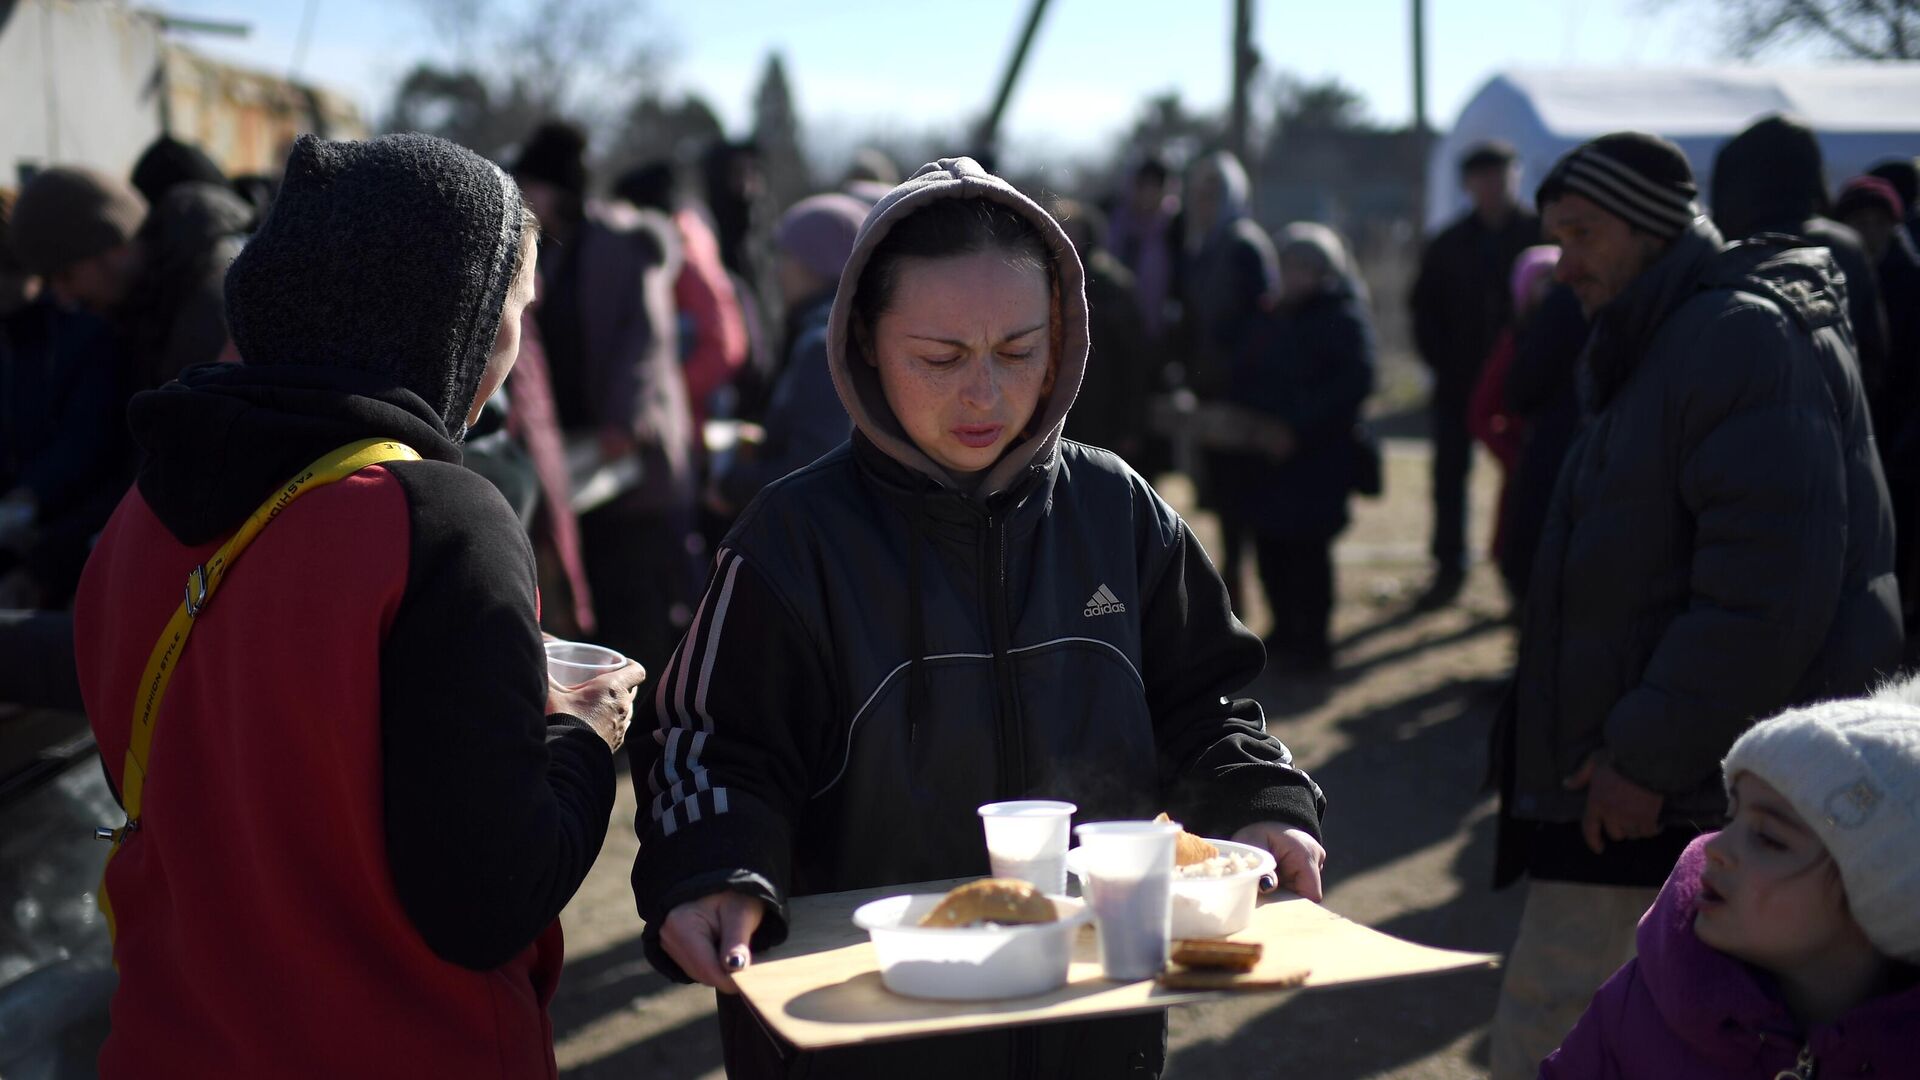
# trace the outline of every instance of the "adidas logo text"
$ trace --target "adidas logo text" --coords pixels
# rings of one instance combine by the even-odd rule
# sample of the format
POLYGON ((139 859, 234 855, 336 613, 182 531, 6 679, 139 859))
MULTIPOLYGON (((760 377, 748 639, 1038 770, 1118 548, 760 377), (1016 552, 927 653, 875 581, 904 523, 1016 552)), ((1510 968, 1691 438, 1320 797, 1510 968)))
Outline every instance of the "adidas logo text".
POLYGON ((1106 585, 1102 584, 1084 607, 1084 616, 1088 618, 1110 614, 1125 613, 1127 608, 1106 585))

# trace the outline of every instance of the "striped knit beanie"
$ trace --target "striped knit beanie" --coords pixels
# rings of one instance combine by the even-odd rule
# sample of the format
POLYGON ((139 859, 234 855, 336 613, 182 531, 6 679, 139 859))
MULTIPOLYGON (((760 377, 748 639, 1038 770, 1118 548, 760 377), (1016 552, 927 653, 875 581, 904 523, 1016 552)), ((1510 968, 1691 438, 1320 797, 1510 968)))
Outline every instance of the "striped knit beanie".
POLYGON ((1541 208, 1566 194, 1579 194, 1639 230, 1669 240, 1684 232, 1701 212, 1695 200, 1699 191, 1685 153, 1671 141, 1652 135, 1630 132, 1603 135, 1572 150, 1557 163, 1539 187, 1535 202, 1541 208))

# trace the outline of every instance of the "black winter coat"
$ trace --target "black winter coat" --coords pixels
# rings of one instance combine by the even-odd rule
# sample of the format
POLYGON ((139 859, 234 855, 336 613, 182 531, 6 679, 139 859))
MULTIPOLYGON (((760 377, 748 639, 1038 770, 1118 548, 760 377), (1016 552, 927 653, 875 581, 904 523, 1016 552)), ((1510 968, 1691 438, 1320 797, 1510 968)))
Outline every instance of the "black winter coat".
POLYGON ((1537 556, 1518 668, 1513 815, 1524 820, 1578 821, 1586 794, 1562 786, 1589 754, 1603 748, 1626 777, 1665 795, 1663 818, 1673 824, 1708 822, 1725 812, 1719 763, 1737 735, 1754 721, 1797 703, 1860 692, 1897 662, 1901 641, 1890 513, 1833 263, 1825 251, 1774 240, 1723 247, 1717 232, 1702 218, 1599 315, 1587 358, 1595 416, 1568 454, 1537 556))
POLYGON ((1828 250, 1840 275, 1844 304, 1853 334, 1858 371, 1871 409, 1885 394, 1889 381, 1889 321, 1883 302, 1877 269, 1868 258, 1858 234, 1848 226, 1823 217, 1813 216, 1802 219, 1788 218, 1775 220, 1748 234, 1748 238, 1770 233, 1793 237, 1808 244, 1828 250))
POLYGON ((1086 253, 1087 285, 1091 346, 1089 365, 1064 433, 1068 438, 1117 453, 1124 458, 1135 457, 1146 428, 1149 395, 1154 383, 1147 326, 1137 294, 1134 274, 1109 253, 1098 249, 1086 253))
POLYGON ((1415 342, 1421 358, 1434 371, 1436 399, 1457 404, 1462 411, 1498 335, 1512 318, 1510 274, 1518 253, 1539 242, 1539 219, 1517 208, 1499 229, 1490 229, 1472 211, 1434 237, 1424 251, 1410 300, 1415 342))
POLYGON ((130 441, 126 433, 123 352, 109 324, 94 315, 62 309, 46 296, 0 319, 0 496, 20 485, 33 490, 42 523, 95 500, 104 487, 113 489, 93 528, 101 526, 125 485, 120 472, 130 441))
POLYGON ((1347 525, 1349 496, 1355 483, 1356 448, 1352 432, 1374 381, 1374 338, 1365 304, 1348 288, 1262 313, 1231 369, 1231 401, 1279 420, 1291 428, 1296 446, 1292 456, 1278 461, 1263 455, 1225 455, 1219 460, 1218 477, 1223 512, 1261 535, 1331 538, 1347 525))
POLYGON ((834 390, 827 357, 826 330, 832 299, 831 292, 794 312, 790 352, 774 383, 763 420, 766 440, 749 454, 737 456, 717 482, 722 496, 735 508, 745 507, 766 485, 805 466, 844 443, 850 434, 851 423, 834 390))
POLYGON ((1715 223, 1728 240, 1743 240, 1769 233, 1795 237, 1828 250, 1844 278, 1841 301, 1851 323, 1857 368, 1870 404, 1875 410, 1883 389, 1888 343, 1887 317, 1881 301, 1875 268, 1867 257, 1856 231, 1824 216, 1828 207, 1821 151, 1815 134, 1802 123, 1780 115, 1760 120, 1725 144, 1716 154, 1710 198, 1715 223))
MULTIPOLYGON (((1081 261, 1058 222, 1010 185, 963 158, 930 163, 880 201, 862 229, 828 324, 828 362, 855 432, 851 442, 765 489, 724 540, 706 598, 637 725, 656 724, 665 745, 634 739, 642 842, 633 877, 649 959, 666 974, 685 977, 659 943, 660 920, 678 904, 728 889, 762 899, 768 910, 753 947, 774 947, 787 935, 787 896, 982 874, 989 869, 976 807, 989 801, 1043 794, 1076 802, 1082 820, 1149 816, 1162 807, 1199 834, 1222 836, 1261 820, 1318 833, 1321 792, 1268 732, 1257 702, 1228 699, 1262 670, 1264 651, 1232 614, 1224 583, 1181 518, 1120 458, 1059 437, 1087 367, 1088 324, 1081 261), (1054 382, 1015 442, 978 476, 958 476, 906 435, 875 369, 857 349, 855 288, 895 222, 952 197, 989 200, 1025 217, 1046 245, 1058 295, 1054 382)), ((1164 1066, 1164 1017, 1150 1014, 799 1054, 777 1043, 738 998, 721 997, 720 1014, 728 1074, 741 1078, 1143 1078, 1164 1066)))
POLYGON ((1507 410, 1525 420, 1525 441, 1507 486, 1504 539, 1499 564, 1512 596, 1523 597, 1531 577, 1534 558, 1563 461, 1581 423, 1575 375, 1591 329, 1574 292, 1564 285, 1555 287, 1516 334, 1515 353, 1504 390, 1507 410))
POLYGON ((1183 316, 1177 348, 1187 368, 1187 385, 1203 398, 1217 398, 1226 391, 1230 361, 1243 349, 1264 300, 1278 284, 1277 256, 1272 241, 1254 220, 1242 216, 1213 235, 1199 251, 1190 256, 1183 269, 1183 316))
POLYGON ((1897 230, 1878 268, 1883 300, 1889 315, 1889 359, 1881 400, 1875 404, 1875 429, 1881 445, 1883 464, 1892 470, 1897 459, 1908 476, 1920 475, 1920 423, 1915 423, 1920 409, 1920 252, 1902 231, 1897 230))
POLYGON ((140 279, 118 319, 126 329, 132 353, 130 391, 157 389, 189 368, 218 360, 230 342, 224 308, 224 275, 254 224, 254 209, 225 187, 190 181, 173 187, 142 224, 140 238, 145 261, 140 279))

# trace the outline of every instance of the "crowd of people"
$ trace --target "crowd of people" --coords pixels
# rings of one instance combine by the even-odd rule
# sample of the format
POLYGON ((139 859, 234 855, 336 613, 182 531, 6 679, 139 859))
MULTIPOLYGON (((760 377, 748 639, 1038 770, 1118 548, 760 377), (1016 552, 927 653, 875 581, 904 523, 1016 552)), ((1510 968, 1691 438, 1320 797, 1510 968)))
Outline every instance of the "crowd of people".
MULTIPOLYGON (((0 607, 70 612, 77 686, 126 816, 102 888, 120 974, 105 1075, 341 1074, 374 1059, 401 1071, 553 1075, 549 1002, 563 961, 557 918, 602 849, 623 750, 640 804, 632 883, 648 959, 666 975, 714 986, 730 1076, 1159 1076, 1165 1020, 1152 1015, 800 1054, 736 998, 732 976, 786 937, 791 897, 986 872, 973 809, 996 798, 1071 798, 1088 820, 1173 813, 1194 831, 1266 847, 1286 889, 1320 899, 1324 795, 1244 693, 1261 671, 1312 679, 1335 667, 1333 545, 1383 466, 1361 420, 1376 374, 1375 297, 1344 237, 1322 223, 1260 224, 1246 168, 1229 153, 1133 160, 1108 198, 1037 198, 961 156, 913 172, 864 150, 837 187, 773 209, 749 144, 595 179, 583 130, 549 120, 500 164, 428 135, 297 141, 273 184, 228 182, 202 151, 162 138, 126 180, 78 167, 45 168, 0 205, 0 607), (543 635, 605 642, 628 660, 576 687, 547 679, 543 635), (1222 526, 1218 565, 1149 481, 1179 463, 1222 526), (1256 575, 1273 622, 1262 642, 1236 616, 1256 575)), ((1565 155, 1523 206, 1513 149, 1488 142, 1457 163, 1469 210, 1427 244, 1409 303, 1418 355, 1432 371, 1433 572, 1416 610, 1452 605, 1468 580, 1467 483, 1477 439, 1505 473, 1492 552, 1520 627, 1517 667, 1490 740, 1499 825, 1496 886, 1527 879, 1527 901, 1491 1028, 1494 1077, 1908 1073, 1900 1032, 1920 1022, 1920 689, 1896 683, 1920 609, 1920 280, 1914 162, 1891 162, 1830 192, 1814 133, 1788 117, 1765 118, 1720 151, 1707 204, 1682 151, 1641 132, 1602 136, 1565 155)))
POLYGON ((219 360, 227 346, 221 292, 225 267, 252 228, 258 210, 235 193, 204 153, 165 137, 143 153, 130 181, 82 168, 48 168, 17 194, 0 191, 0 231, 6 239, 0 259, 0 353, 6 360, 0 375, 0 563, 0 607, 35 609, 67 607, 90 545, 130 479, 132 451, 123 416, 131 394, 161 386, 190 366, 219 360))
MULTIPOLYGON (((493 481, 528 526, 538 559, 545 627, 560 635, 592 635, 642 662, 661 666, 689 625, 705 563, 728 525, 765 485, 815 460, 851 434, 823 360, 827 313, 861 221, 900 174, 878 151, 863 150, 841 186, 770 214, 750 146, 721 142, 692 169, 661 159, 594 184, 585 133, 559 120, 533 131, 506 165, 539 225, 543 267, 521 334, 523 360, 463 439, 467 464, 493 481), (619 477, 616 495, 576 499, 596 465, 619 477)), ((1204 441, 1203 502, 1223 516, 1225 580, 1237 601, 1255 550, 1277 624, 1266 642, 1272 663, 1311 673, 1330 668, 1331 547, 1369 456, 1353 437, 1375 361, 1369 295, 1341 236, 1301 224, 1284 259, 1251 214, 1246 168, 1224 151, 1196 160, 1182 177, 1156 155, 1140 158, 1112 200, 1053 199, 1050 206, 1084 260, 1096 356, 1067 433, 1155 473, 1172 465, 1171 439, 1196 434, 1204 441), (1209 410, 1181 425, 1154 424, 1154 401, 1191 386, 1209 410), (1275 361, 1296 353, 1313 359, 1297 367, 1275 361)), ((86 556, 141 458, 121 419, 130 400, 203 363, 238 361, 223 306, 223 276, 277 191, 279 180, 230 182, 201 149, 164 135, 143 153, 128 182, 86 168, 49 167, 4 204, 8 378, 0 469, 0 605, 14 609, 67 609, 86 556)))

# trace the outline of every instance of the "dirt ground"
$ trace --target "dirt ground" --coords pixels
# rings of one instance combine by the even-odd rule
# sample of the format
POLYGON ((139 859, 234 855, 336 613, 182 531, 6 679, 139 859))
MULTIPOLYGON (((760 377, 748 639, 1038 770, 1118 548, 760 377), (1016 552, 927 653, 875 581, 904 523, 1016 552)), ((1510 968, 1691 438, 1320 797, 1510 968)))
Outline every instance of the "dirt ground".
MULTIPOLYGON (((1491 893, 1492 801, 1481 789, 1488 725, 1514 649, 1504 595, 1491 565, 1478 565, 1460 604, 1426 616, 1409 611, 1427 573, 1424 555, 1429 518, 1426 442, 1388 441, 1388 496, 1356 503, 1356 518, 1338 548, 1337 668, 1330 676, 1312 680, 1263 676, 1248 691, 1265 705, 1271 726, 1326 789, 1327 907, 1362 923, 1424 944, 1505 953, 1519 916, 1519 892, 1491 893)), ((1498 972, 1479 972, 1383 986, 1274 995, 1171 1010, 1169 1078, 1293 1076, 1438 1080, 1486 1075, 1486 1026, 1497 996, 1498 972)), ((667 983, 643 959, 628 877, 635 849, 632 791, 624 786, 608 841, 589 879, 564 915, 569 961, 553 1010, 559 1063, 564 1077, 705 1080, 722 1076, 711 991, 667 983)), ((1496 479, 1483 457, 1473 480, 1475 547, 1483 552, 1496 479)), ((1177 507, 1191 509, 1191 489, 1174 477, 1161 490, 1177 507)), ((1217 551, 1215 522, 1202 513, 1189 516, 1208 549, 1217 551)), ((1258 633, 1268 622, 1257 597, 1242 617, 1258 633)))

